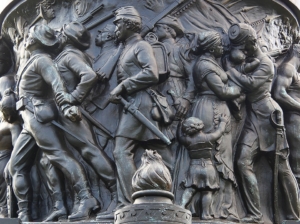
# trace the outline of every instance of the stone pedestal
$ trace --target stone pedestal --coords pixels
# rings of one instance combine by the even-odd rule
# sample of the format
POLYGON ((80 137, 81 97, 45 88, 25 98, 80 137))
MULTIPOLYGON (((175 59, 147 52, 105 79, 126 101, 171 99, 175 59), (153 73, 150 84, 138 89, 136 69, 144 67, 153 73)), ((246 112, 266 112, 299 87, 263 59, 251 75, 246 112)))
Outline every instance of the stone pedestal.
POLYGON ((145 190, 143 191, 139 191, 133 194, 132 197, 135 202, 131 205, 123 207, 125 208, 120 209, 115 212, 115 224, 123 224, 121 223, 132 224, 136 223, 139 224, 145 224, 156 223, 173 224, 177 223, 186 224, 192 224, 192 216, 190 211, 173 204, 172 201, 174 197, 173 194, 167 191, 157 190, 145 190))

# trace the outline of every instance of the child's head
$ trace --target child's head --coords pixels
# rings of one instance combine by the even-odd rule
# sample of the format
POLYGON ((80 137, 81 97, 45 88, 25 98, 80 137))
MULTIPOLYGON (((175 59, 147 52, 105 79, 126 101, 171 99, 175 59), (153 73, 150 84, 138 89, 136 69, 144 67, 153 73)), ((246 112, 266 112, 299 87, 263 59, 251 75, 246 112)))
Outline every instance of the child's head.
POLYGON ((188 135, 192 135, 202 130, 204 126, 203 121, 195 117, 190 117, 183 121, 182 126, 182 131, 183 133, 188 135))
POLYGON ((238 65, 239 64, 240 64, 244 62, 246 57, 242 50, 238 48, 233 48, 230 52, 230 56, 229 54, 230 59, 233 63, 238 65))

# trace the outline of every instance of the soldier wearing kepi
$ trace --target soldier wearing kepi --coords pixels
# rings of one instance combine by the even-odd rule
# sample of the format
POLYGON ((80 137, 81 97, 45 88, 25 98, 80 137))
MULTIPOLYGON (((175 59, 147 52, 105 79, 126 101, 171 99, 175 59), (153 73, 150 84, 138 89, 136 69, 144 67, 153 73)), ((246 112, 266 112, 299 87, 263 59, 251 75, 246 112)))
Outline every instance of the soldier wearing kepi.
MULTIPOLYGON (((59 105, 70 104, 80 105, 98 80, 96 74, 91 67, 91 63, 87 55, 81 51, 88 49, 90 45, 90 35, 87 29, 81 24, 77 22, 72 22, 63 26, 61 41, 61 46, 64 50, 56 57, 55 62, 67 89, 67 93, 59 92, 56 97, 59 105)), ((77 139, 65 132, 65 135, 67 140, 81 155, 86 162, 90 165, 105 184, 112 194, 112 201, 108 209, 110 212, 117 206, 116 187, 116 179, 113 164, 102 148, 98 147, 95 138, 93 131, 84 116, 82 120, 77 122, 73 122, 60 115, 60 121, 65 128, 71 132, 75 130, 80 130, 80 134, 77 139)), ((69 219, 73 219, 71 215, 69 219)))
POLYGON ((275 110, 282 114, 282 110, 278 104, 273 100, 270 93, 270 89, 274 75, 274 66, 272 61, 266 54, 262 52, 258 44, 257 35, 255 30, 250 25, 239 23, 231 26, 228 32, 231 44, 240 47, 247 56, 257 58, 260 62, 259 66, 250 74, 246 75, 239 72, 234 68, 230 68, 227 72, 229 78, 246 92, 247 117, 237 145, 237 165, 239 173, 241 177, 241 185, 248 214, 241 221, 247 223, 263 223, 257 179, 253 169, 253 165, 256 158, 263 155, 267 157, 269 163, 274 167, 274 163, 278 168, 278 177, 282 186, 284 196, 286 201, 285 206, 288 213, 287 218, 299 220, 299 201, 298 199, 299 191, 296 180, 291 170, 288 159, 289 150, 284 131, 280 138, 281 143, 276 143, 276 129, 271 122, 271 116, 275 110), (275 156, 279 156, 279 163, 275 164, 275 156))
MULTIPOLYGON (((152 104, 151 96, 147 93, 146 89, 158 83, 159 78, 156 61, 150 44, 143 40, 139 34, 141 27, 141 17, 135 8, 131 6, 127 6, 121 8, 116 11, 116 17, 114 21, 116 28, 115 32, 118 40, 124 43, 125 47, 119 59, 117 72, 119 84, 111 93, 110 100, 114 103, 120 103, 122 96, 140 111, 155 127, 159 127, 158 122, 154 121, 151 115, 152 104)), ((116 135, 114 152, 114 156, 117 168, 118 176, 118 201, 121 206, 131 203, 132 188, 131 183, 132 178, 136 170, 136 167, 133 158, 138 147, 149 148, 157 150, 162 157, 167 167, 172 171, 173 167, 173 158, 172 154, 166 145, 143 124, 128 111, 124 111, 121 116, 116 135)))
MULTIPOLYGON (((52 164, 61 170, 73 186, 80 199, 80 204, 78 209, 72 216, 74 220, 82 220, 88 218, 91 211, 99 207, 97 200, 91 194, 85 173, 82 167, 71 154, 67 149, 67 146, 60 130, 54 125, 57 111, 54 101, 52 100, 51 93, 66 92, 65 88, 58 72, 55 67, 51 58, 48 53, 51 48, 55 48, 58 44, 58 40, 51 28, 45 25, 39 25, 31 27, 26 42, 26 49, 30 52, 31 56, 22 70, 20 70, 19 80, 16 87, 19 99, 17 103, 17 109, 19 110, 24 122, 23 129, 17 140, 11 157, 9 170, 13 178, 13 188, 18 201, 18 205, 19 209, 18 216, 23 222, 30 221, 31 183, 30 185, 29 171, 34 162, 37 151, 35 145, 37 145, 46 155, 52 164)), ((67 103, 60 106, 64 115, 70 119, 75 121, 79 119, 79 115, 75 107, 67 103)))

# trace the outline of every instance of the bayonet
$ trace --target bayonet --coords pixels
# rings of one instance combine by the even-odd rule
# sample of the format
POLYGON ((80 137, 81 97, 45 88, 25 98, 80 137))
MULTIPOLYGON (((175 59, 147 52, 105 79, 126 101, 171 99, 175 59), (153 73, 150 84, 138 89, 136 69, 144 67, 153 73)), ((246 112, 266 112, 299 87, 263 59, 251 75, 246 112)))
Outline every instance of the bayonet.
POLYGON ((130 113, 138 120, 144 125, 152 132, 164 142, 165 144, 170 145, 171 143, 167 136, 166 136, 150 121, 142 114, 134 104, 130 103, 123 98, 121 98, 121 102, 124 106, 124 109, 128 111, 130 113))

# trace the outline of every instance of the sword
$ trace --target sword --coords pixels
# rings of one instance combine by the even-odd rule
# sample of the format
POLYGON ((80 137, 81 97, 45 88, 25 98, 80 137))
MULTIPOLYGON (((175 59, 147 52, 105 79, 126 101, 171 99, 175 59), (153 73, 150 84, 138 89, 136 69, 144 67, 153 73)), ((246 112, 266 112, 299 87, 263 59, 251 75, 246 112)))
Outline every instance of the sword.
POLYGON ((170 146, 171 142, 168 138, 168 137, 163 134, 159 129, 140 112, 136 106, 131 103, 130 103, 123 98, 121 96, 121 102, 124 106, 125 109, 130 113, 138 120, 144 125, 158 137, 166 144, 170 146))

